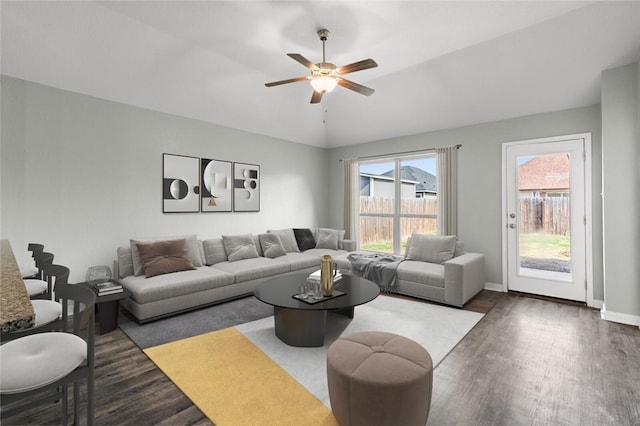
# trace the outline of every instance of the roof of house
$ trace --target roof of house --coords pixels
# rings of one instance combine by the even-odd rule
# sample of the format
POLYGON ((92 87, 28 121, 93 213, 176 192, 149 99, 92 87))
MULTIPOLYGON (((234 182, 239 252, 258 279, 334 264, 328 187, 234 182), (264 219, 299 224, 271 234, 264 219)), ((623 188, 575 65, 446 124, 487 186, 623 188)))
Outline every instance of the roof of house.
POLYGON ((545 155, 537 156, 519 166, 519 190, 523 191, 552 190, 565 190, 569 189, 570 177, 570 172, 569 159, 567 154, 556 154, 554 155, 545 155))
MULTIPOLYGON (((411 166, 402 166, 400 171, 402 180, 408 180, 417 182, 416 191, 420 192, 424 191, 429 192, 435 192, 437 191, 436 187, 437 181, 435 176, 424 170, 411 166)), ((382 176, 393 176, 393 170, 383 173, 382 176)))

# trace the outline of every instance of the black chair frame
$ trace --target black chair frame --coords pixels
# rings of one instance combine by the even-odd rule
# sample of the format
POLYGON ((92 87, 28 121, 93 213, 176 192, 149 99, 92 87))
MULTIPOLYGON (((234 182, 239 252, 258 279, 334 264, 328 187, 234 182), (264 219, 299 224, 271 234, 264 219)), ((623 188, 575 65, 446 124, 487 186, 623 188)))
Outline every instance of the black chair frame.
POLYGON ((68 386, 73 383, 73 416, 74 424, 79 424, 79 407, 80 397, 79 380, 87 378, 87 425, 94 425, 95 357, 94 340, 95 325, 94 323, 96 295, 92 290, 84 286, 69 284, 62 284, 56 288, 56 292, 64 306, 68 306, 68 302, 73 301, 73 314, 70 319, 67 309, 63 309, 64 330, 80 336, 83 329, 86 334, 84 338, 87 343, 87 358, 86 363, 78 367, 71 373, 55 382, 34 390, 22 393, 10 394, 3 394, 1 398, 2 408, 0 412, 0 419, 4 419, 41 405, 61 401, 62 417, 62 424, 67 425, 69 420, 68 415, 68 386))

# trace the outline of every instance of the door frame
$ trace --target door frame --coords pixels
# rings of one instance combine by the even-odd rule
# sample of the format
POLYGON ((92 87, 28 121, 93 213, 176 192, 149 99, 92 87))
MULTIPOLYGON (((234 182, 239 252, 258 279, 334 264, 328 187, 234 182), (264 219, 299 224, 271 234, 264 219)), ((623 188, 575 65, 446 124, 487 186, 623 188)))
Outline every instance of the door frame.
POLYGON ((584 142, 584 189, 586 226, 585 227, 585 250, 586 304, 591 307, 594 306, 593 292, 592 241, 592 233, 593 229, 592 220, 592 176, 591 133, 580 133, 576 134, 572 134, 549 137, 515 141, 502 143, 502 157, 501 161, 502 175, 502 205, 501 209, 502 217, 501 223, 502 227, 502 283, 503 292, 508 292, 508 222, 507 193, 507 148, 518 145, 542 143, 555 142, 560 142, 571 139, 582 139, 584 142))

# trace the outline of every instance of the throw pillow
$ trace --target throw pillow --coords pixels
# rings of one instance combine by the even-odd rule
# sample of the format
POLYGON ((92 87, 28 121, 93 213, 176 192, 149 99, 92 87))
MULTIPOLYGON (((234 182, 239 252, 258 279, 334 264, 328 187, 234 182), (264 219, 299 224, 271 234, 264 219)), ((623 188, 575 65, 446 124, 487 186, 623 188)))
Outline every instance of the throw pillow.
POLYGON ((455 235, 451 236, 435 236, 423 234, 412 234, 410 241, 408 245, 406 259, 421 261, 432 263, 441 264, 448 260, 452 259, 455 251, 457 238, 455 235))
POLYGON ((339 231, 337 230, 325 228, 319 228, 317 241, 316 248, 320 248, 336 250, 338 249, 339 235, 339 231))
POLYGON ((162 241, 166 241, 184 239, 186 240, 186 246, 189 258, 192 264, 196 267, 204 266, 205 262, 201 257, 198 240, 195 234, 191 234, 193 235, 162 237, 145 240, 130 240, 131 252, 133 264, 134 274, 137 276, 145 274, 136 243, 146 243, 162 241))
POLYGON ((223 242, 227 256, 229 262, 239 261, 244 259, 257 258, 259 257, 253 238, 252 234, 244 234, 246 235, 228 236, 222 235, 223 242))
POLYGON ((267 233, 265 234, 260 234, 258 237, 265 257, 274 258, 286 255, 286 252, 282 245, 281 239, 278 234, 272 233, 267 233))
POLYGON ((317 247, 316 246, 316 242, 313 235, 312 231, 308 228, 301 229, 295 228, 293 230, 299 251, 303 251, 317 247))
POLYGON ((206 265, 210 266, 217 263, 224 262, 228 260, 226 252, 222 238, 214 238, 203 241, 203 243, 205 254, 206 265))
POLYGON ((191 262, 187 253, 185 238, 179 240, 169 240, 146 243, 138 243, 136 244, 144 269, 144 273, 147 278, 158 275, 181 271, 196 269, 191 262))
POLYGON ((274 233, 278 235, 281 239, 282 245, 286 252, 298 252, 300 251, 298 247, 297 242, 295 238, 295 235, 292 228, 285 229, 273 230, 268 230, 267 233, 274 233))

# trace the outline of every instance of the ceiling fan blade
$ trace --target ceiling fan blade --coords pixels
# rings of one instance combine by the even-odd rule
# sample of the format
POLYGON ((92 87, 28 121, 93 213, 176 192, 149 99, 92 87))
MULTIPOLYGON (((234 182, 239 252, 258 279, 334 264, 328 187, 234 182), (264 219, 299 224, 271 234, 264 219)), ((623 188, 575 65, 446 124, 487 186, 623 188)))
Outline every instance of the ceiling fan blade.
POLYGON ((305 81, 309 78, 305 76, 306 77, 300 77, 284 80, 267 83, 266 82, 265 86, 270 87, 296 82, 303 81, 305 81))
POLYGON ((342 78, 337 78, 337 84, 341 86, 367 96, 369 96, 374 93, 374 89, 359 84, 342 78))
POLYGON ((337 73, 343 75, 349 73, 376 67, 379 65, 372 59, 366 59, 350 64, 337 68, 337 73))
POLYGON ((314 90, 312 94, 311 100, 310 103, 313 104, 321 102, 321 101, 323 94, 324 93, 318 92, 314 90))
POLYGON ((296 53, 288 53, 287 55, 290 57, 303 65, 313 71, 319 69, 316 65, 301 55, 296 53))

